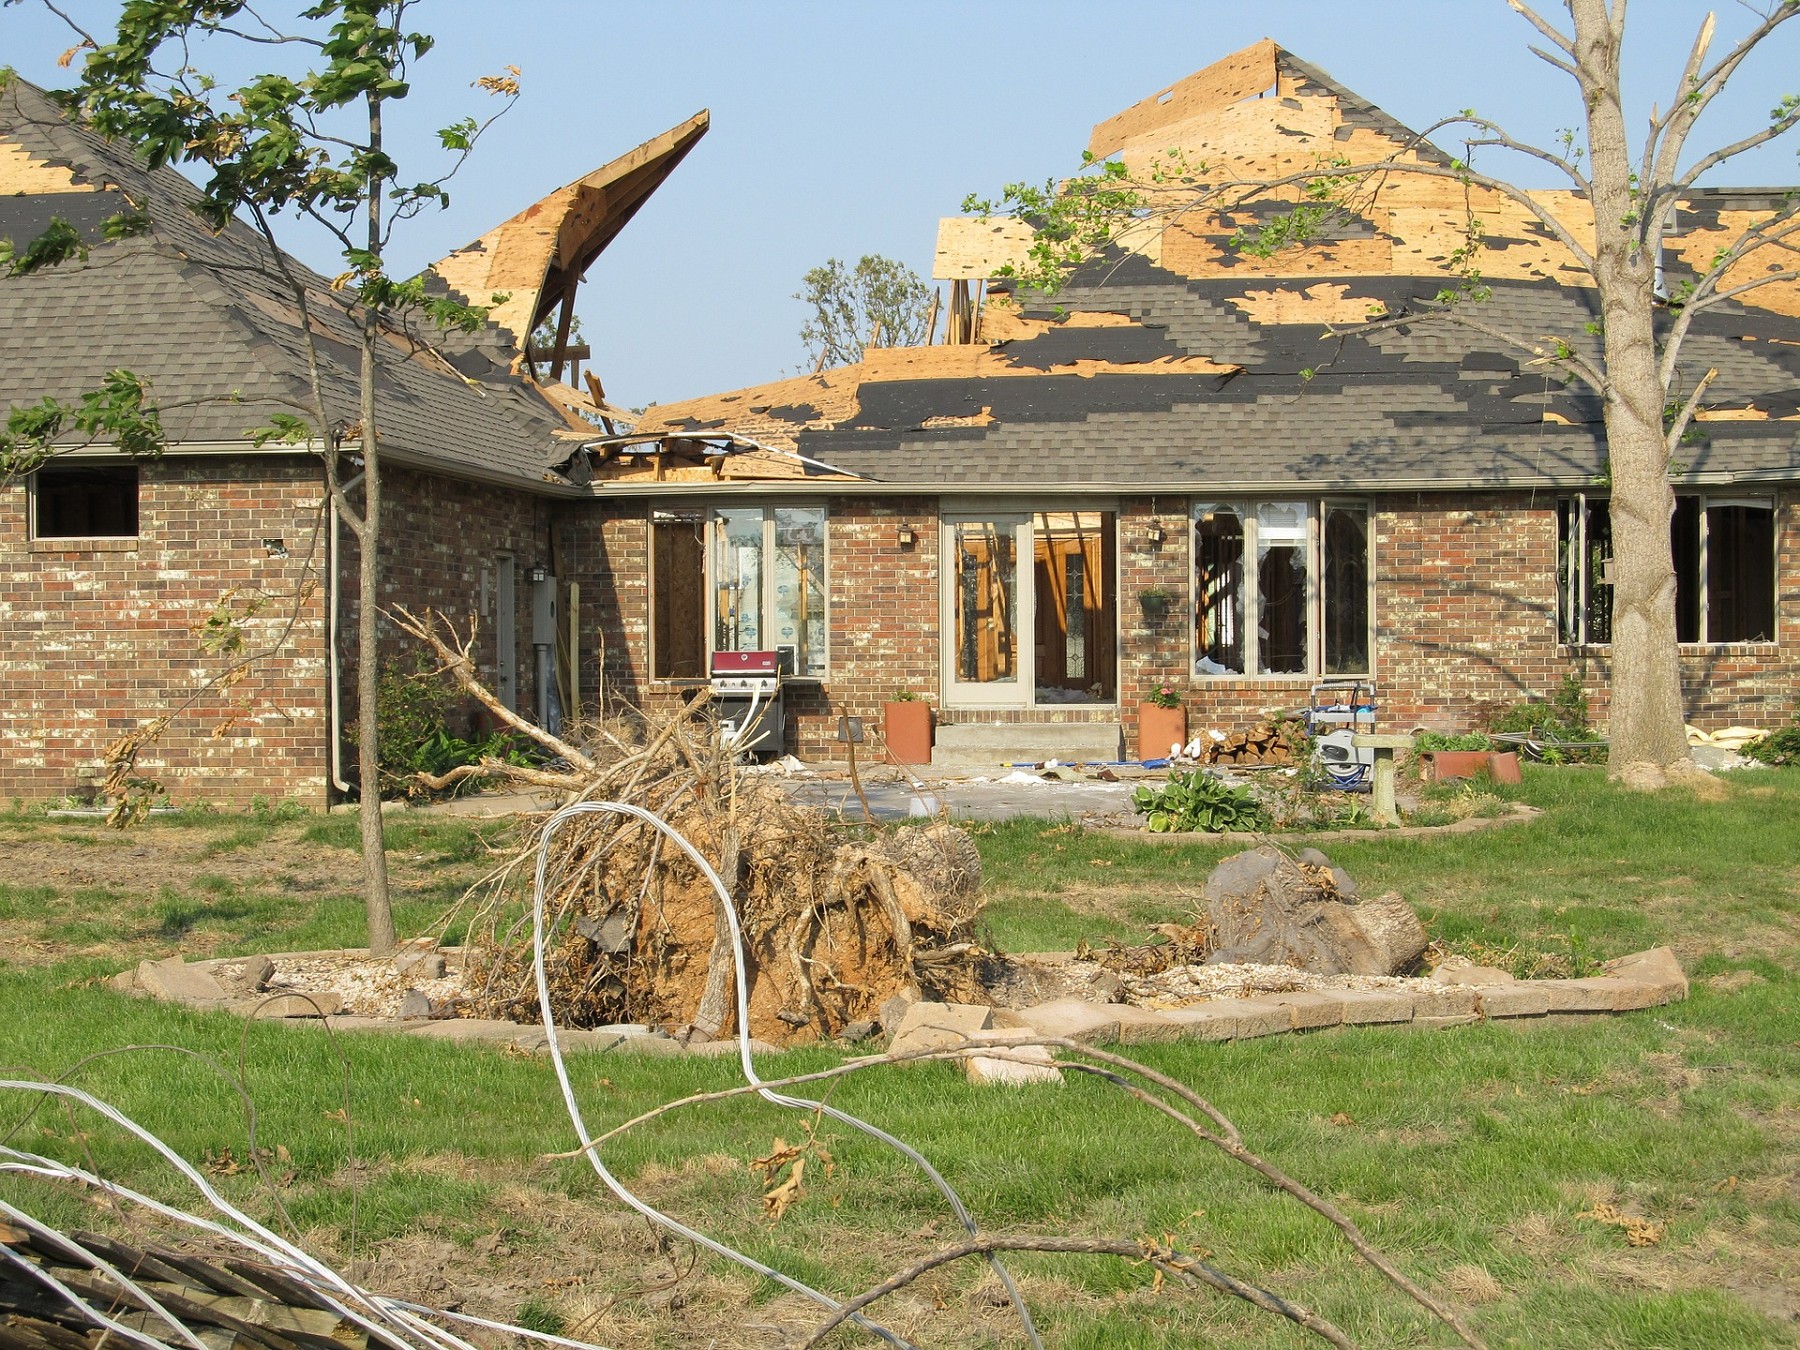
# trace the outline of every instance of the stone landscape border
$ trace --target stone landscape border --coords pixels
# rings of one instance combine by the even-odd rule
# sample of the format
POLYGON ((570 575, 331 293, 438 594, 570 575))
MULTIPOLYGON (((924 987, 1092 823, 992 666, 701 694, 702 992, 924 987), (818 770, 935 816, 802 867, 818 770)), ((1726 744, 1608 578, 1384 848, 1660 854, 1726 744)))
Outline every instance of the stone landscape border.
MULTIPOLYGON (((1488 1021, 1538 1018, 1554 1014, 1594 1015, 1632 1011, 1685 1000, 1690 986, 1673 951, 1665 945, 1604 963, 1604 975, 1584 978, 1521 980, 1495 969, 1452 959, 1432 974, 1432 987, 1308 991, 1213 998, 1182 1008, 1154 1009, 1065 998, 1019 1010, 972 1005, 915 1003, 894 1029, 891 1051, 948 1048, 945 1036, 982 1042, 1015 1041, 1020 1033, 1098 1044, 1142 1044, 1184 1041, 1224 1042, 1345 1026, 1398 1026, 1439 1029, 1488 1021)), ((475 1018, 375 1018, 341 1014, 296 993, 233 990, 218 975, 260 958, 235 957, 189 963, 178 955, 123 972, 109 983, 120 992, 258 1019, 320 1021, 334 1031, 379 1031, 453 1042, 502 1045, 533 1052, 544 1049, 548 1038, 541 1026, 475 1018)), ((714 1056, 736 1053, 736 1039, 689 1044, 647 1025, 620 1025, 557 1032, 564 1050, 714 1056)), ((369 955, 364 948, 331 952, 278 954, 268 960, 369 955)), ((784 1048, 754 1040, 750 1048, 758 1056, 779 1053, 784 1048)), ((454 950, 434 954, 459 963, 461 952, 454 950)), ((1012 1081, 1001 1074, 981 1077, 979 1081, 1012 1081)))
POLYGON ((1255 832, 1246 831, 1153 833, 1140 826, 1107 826, 1095 831, 1116 837, 1161 844, 1220 843, 1247 845, 1292 841, 1314 845, 1319 843, 1422 838, 1469 833, 1528 822, 1543 815, 1542 809, 1514 802, 1507 813, 1498 816, 1470 817, 1443 825, 1255 832))

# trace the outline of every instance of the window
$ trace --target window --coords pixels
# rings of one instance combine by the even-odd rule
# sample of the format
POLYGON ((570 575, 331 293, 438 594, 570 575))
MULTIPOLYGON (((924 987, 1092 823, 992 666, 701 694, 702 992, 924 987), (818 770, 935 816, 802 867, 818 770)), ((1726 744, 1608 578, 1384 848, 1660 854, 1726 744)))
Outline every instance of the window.
POLYGON ((791 653, 789 674, 815 678, 824 675, 827 643, 825 584, 825 510, 821 507, 774 507, 655 509, 651 519, 653 677, 661 679, 701 679, 708 673, 708 655, 717 651, 777 650, 791 653))
POLYGON ((33 537, 39 539, 132 538, 138 534, 138 471, 135 465, 97 467, 57 465, 42 467, 35 473, 33 537))
MULTIPOLYGON (((1698 644, 1773 642, 1775 614, 1775 513, 1771 500, 1692 494, 1677 495, 1670 531, 1676 582, 1675 600, 1677 641, 1698 644)), ((1608 500, 1577 495, 1558 502, 1558 641, 1570 645, 1606 645, 1612 640, 1613 539, 1608 500)))
POLYGON ((1193 510, 1196 674, 1259 675, 1367 674, 1371 667, 1368 508, 1362 504, 1296 501, 1197 503, 1193 510))

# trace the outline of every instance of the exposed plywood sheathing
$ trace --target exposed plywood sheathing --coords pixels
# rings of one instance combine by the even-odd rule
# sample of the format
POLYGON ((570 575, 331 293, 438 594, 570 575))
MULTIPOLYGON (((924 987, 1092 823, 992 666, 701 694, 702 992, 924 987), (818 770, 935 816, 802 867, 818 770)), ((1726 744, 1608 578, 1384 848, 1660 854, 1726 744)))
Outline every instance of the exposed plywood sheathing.
POLYGON ((938 280, 987 279, 997 275, 1003 267, 1020 265, 1025 261, 1032 241, 1032 230, 1023 222, 1009 218, 948 217, 940 221, 932 275, 938 280))
MULTIPOLYGON (((1096 126, 1089 149, 1096 156, 1113 156, 1125 162, 1151 210, 1149 217, 1116 242, 1119 249, 1188 279, 1229 278, 1256 284, 1276 279, 1444 276, 1468 242, 1470 217, 1480 221, 1482 247, 1476 264, 1485 279, 1592 284, 1573 256, 1529 208, 1505 195, 1444 178, 1398 172, 1372 182, 1356 197, 1356 216, 1336 222, 1331 236, 1260 260, 1234 245, 1234 236, 1304 195, 1297 183, 1274 188, 1221 209, 1195 207, 1194 194, 1208 185, 1251 184, 1319 172, 1334 162, 1445 165, 1444 155, 1373 105, 1266 39, 1209 66, 1096 126), (1151 179, 1160 170, 1171 180, 1160 186, 1151 179)), ((1771 194, 1698 193, 1679 207, 1677 228, 1664 245, 1672 274, 1704 271, 1719 248, 1779 205, 1771 194)), ((1031 235, 1018 221, 950 218, 939 223, 936 275, 972 283, 1025 261, 1031 235)), ((1586 249, 1592 245, 1592 211, 1576 192, 1534 190, 1527 194, 1586 249)), ((1776 284, 1743 294, 1743 304, 1800 318, 1800 285, 1776 284)), ((1765 250, 1733 265, 1725 289, 1790 266, 1792 255, 1765 250)), ((1257 284, 1234 304, 1246 314, 1266 312, 1270 287, 1257 284)), ((984 320, 981 337, 1013 336, 1017 330, 1004 315, 984 320)), ((1313 305, 1336 322, 1349 321, 1345 306, 1313 305)))
POLYGON ((18 145, 0 140, 0 195, 55 195, 64 193, 96 191, 95 185, 79 182, 71 169, 46 163, 34 157, 18 145))
POLYGON ((1349 286, 1342 283, 1319 283, 1302 290, 1283 288, 1246 291, 1242 297, 1232 297, 1231 304, 1254 322, 1261 324, 1319 323, 1333 325, 1359 323, 1381 316, 1385 311, 1384 303, 1371 297, 1351 295, 1349 286))
POLYGON ((485 304, 495 292, 508 297, 491 311, 491 320, 512 333, 521 351, 532 329, 573 295, 587 269, 708 129, 710 115, 704 111, 549 195, 433 265, 432 270, 454 290, 472 302, 485 304))
POLYGON ((1277 45, 1268 38, 1224 58, 1094 126, 1088 148, 1099 159, 1116 153, 1129 139, 1165 127, 1179 120, 1215 111, 1272 89, 1276 83, 1277 45))

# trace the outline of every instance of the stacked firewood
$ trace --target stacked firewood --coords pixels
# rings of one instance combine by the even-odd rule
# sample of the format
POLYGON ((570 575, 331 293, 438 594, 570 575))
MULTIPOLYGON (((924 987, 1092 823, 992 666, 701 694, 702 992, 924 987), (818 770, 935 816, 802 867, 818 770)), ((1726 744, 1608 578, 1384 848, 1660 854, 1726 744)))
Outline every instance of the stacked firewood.
POLYGON ((1201 764, 1241 767, 1294 765, 1300 761, 1302 752, 1292 731, 1293 723, 1274 724, 1260 723, 1245 731, 1234 732, 1219 739, 1209 736, 1203 738, 1200 759, 1201 764))

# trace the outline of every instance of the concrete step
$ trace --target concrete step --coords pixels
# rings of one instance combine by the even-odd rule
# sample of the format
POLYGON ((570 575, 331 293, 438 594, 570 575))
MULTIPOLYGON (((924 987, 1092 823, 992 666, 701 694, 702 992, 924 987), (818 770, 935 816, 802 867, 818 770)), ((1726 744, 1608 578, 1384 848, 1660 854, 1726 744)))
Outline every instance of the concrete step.
POLYGON ((1123 753, 1122 728, 1117 721, 1068 723, 996 723, 962 722, 937 726, 931 767, 935 769, 993 769, 1005 764, 1025 761, 1038 762, 1053 758, 1065 762, 1118 761, 1123 753))

